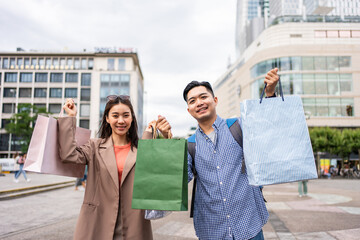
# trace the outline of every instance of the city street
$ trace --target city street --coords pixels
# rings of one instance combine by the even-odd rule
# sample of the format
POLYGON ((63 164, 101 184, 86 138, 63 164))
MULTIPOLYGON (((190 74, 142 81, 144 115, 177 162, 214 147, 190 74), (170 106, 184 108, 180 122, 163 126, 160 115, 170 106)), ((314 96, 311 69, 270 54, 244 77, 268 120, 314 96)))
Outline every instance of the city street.
MULTIPOLYGON (((360 233, 360 181, 349 179, 323 179, 308 181, 308 196, 300 198, 297 192, 298 183, 291 183, 264 187, 264 195, 268 202, 267 206, 270 213, 270 220, 263 228, 265 239, 301 239, 305 240, 318 239, 359 239, 360 233)), ((21 239, 71 239, 74 231, 84 192, 80 191, 75 191, 73 187, 60 189, 13 199, 0 201, 0 239, 12 240, 21 239)), ((189 217, 189 212, 174 212, 165 218, 151 222, 153 226, 154 239, 161 240, 185 240, 196 239, 192 221, 189 217)), ((6 189, 20 187, 12 181, 12 176, 8 174, 4 177, 0 177, 0 191, 7 185, 6 189)), ((47 177, 53 182, 55 178, 45 175, 30 174, 29 178, 35 179, 30 184, 36 184, 37 179, 43 178, 45 183, 47 177)), ((70 179, 58 177, 57 181, 70 179)), ((23 182, 22 188, 28 183, 23 182)))

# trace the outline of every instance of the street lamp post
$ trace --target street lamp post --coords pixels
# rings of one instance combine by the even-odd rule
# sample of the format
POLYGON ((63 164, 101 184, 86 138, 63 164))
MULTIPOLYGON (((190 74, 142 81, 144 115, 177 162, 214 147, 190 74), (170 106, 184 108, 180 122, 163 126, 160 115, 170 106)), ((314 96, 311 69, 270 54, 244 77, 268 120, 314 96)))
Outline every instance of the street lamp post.
MULTIPOLYGON (((11 156, 11 147, 12 139, 12 135, 10 132, 9 137, 9 141, 8 154, 8 158, 12 157, 11 156)), ((14 103, 11 103, 11 113, 12 115, 14 108, 13 110, 14 103)), ((16 93, 16 90, 14 89, 10 89, 10 93, 16 93)))

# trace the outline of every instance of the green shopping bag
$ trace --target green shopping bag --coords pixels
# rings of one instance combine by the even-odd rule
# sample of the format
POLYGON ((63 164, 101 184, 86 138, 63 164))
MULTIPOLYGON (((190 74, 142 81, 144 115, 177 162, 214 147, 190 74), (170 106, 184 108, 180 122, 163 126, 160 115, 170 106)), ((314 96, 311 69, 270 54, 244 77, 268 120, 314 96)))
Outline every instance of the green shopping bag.
POLYGON ((187 139, 149 139, 147 140, 139 140, 137 154, 132 202, 132 209, 148 209, 174 211, 187 211, 188 207, 187 158, 187 139))

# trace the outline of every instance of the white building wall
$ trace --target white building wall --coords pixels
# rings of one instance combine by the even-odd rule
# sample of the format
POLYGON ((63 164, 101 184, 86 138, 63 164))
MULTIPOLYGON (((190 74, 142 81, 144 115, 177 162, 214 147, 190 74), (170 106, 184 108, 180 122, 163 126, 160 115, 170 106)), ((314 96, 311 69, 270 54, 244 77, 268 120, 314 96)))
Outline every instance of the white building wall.
MULTIPOLYGON (((317 31, 360 31, 360 25, 353 23, 285 23, 273 26, 265 30, 260 35, 245 51, 242 58, 236 62, 215 82, 214 86, 215 94, 219 97, 218 112, 221 117, 229 117, 240 116, 240 102, 245 99, 249 99, 253 97, 251 86, 254 80, 251 76, 250 71, 253 66, 265 60, 276 58, 292 56, 351 56, 351 67, 341 70, 340 73, 351 73, 353 86, 351 92, 346 92, 342 93, 341 97, 350 98, 354 98, 354 111, 355 115, 352 117, 313 117, 307 122, 311 126, 353 126, 360 127, 360 37, 348 38, 322 38, 316 37, 317 31), (237 94, 237 89, 241 89, 241 95, 237 94)), ((334 73, 331 71, 312 71, 308 73, 334 73)), ((315 95, 309 97, 318 98, 323 96, 315 95)), ((286 72, 278 72, 284 75, 286 72)), ((331 99, 332 96, 325 96, 331 99)))

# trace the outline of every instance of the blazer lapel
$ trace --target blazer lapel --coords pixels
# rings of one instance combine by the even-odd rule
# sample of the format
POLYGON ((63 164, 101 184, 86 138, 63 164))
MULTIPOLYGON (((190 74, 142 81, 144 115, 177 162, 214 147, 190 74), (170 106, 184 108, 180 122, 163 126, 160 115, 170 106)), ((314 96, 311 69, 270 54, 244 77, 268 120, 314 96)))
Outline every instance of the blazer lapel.
POLYGON ((131 148, 126 159, 121 179, 121 185, 120 185, 121 187, 123 183, 128 174, 131 170, 135 164, 136 160, 137 149, 134 146, 132 151, 131 148))
POLYGON ((110 136, 106 141, 101 143, 99 147, 99 153, 102 159, 104 164, 110 175, 117 189, 119 189, 118 171, 117 167, 115 154, 113 144, 112 137, 110 136))

